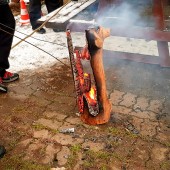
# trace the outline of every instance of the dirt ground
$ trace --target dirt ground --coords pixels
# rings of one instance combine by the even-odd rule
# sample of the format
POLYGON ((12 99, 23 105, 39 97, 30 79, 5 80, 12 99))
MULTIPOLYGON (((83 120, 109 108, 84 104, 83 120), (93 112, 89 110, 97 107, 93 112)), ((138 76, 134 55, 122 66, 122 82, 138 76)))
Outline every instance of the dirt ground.
MULTIPOLYGON (((77 115, 77 109, 71 71, 69 67, 58 65, 53 66, 36 70, 33 72, 21 72, 19 81, 8 85, 10 90, 8 94, 1 94, 0 97, 1 102, 0 107, 0 126, 1 132, 0 134, 1 144, 6 145, 7 153, 4 158, 0 160, 0 169, 8 170, 11 169, 49 169, 52 167, 65 167, 66 169, 89 170, 101 169, 112 170, 122 169, 161 170, 168 170, 170 167, 169 161, 170 157, 170 111, 169 80, 170 69, 156 66, 120 60, 118 61, 110 60, 106 56, 104 59, 108 90, 109 97, 112 103, 112 115, 110 121, 106 125, 96 126, 90 126, 83 123, 77 115), (61 130, 67 128, 75 128, 75 133, 60 133, 61 130)), ((65 62, 69 65, 69 60, 65 58, 65 62)))
MULTIPOLYGON (((116 59, 111 57, 104 56, 104 63, 108 94, 110 100, 112 104, 112 112, 110 120, 107 124, 98 126, 90 126, 83 123, 80 119, 78 113, 71 71, 68 57, 62 60, 69 66, 57 64, 40 68, 32 71, 24 70, 20 73, 20 80, 7 85, 9 89, 9 93, 5 94, 0 94, 0 143, 6 147, 7 153, 0 161, 0 169, 5 170, 46 170, 57 167, 61 170, 158 170, 170 170, 170 72, 170 68, 163 68, 157 65, 144 64, 123 60, 116 59), (62 133, 62 129, 74 128, 74 133, 62 133)), ((85 69, 88 69, 85 63, 85 69)))

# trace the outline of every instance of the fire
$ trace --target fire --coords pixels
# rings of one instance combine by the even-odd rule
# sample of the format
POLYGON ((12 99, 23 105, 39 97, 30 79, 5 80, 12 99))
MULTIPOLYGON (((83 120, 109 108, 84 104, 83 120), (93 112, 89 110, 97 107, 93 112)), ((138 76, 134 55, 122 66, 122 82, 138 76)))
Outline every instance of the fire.
POLYGON ((88 73, 84 73, 84 76, 85 77, 83 78, 80 78, 80 84, 83 85, 84 83, 84 79, 85 78, 88 78, 89 76, 89 74, 88 73))
POLYGON ((81 78, 80 80, 80 84, 83 85, 84 83, 84 79, 81 78))
POLYGON ((84 76, 87 77, 89 76, 88 73, 84 73, 84 76))
POLYGON ((95 100, 95 90, 92 86, 89 92, 89 95, 91 99, 95 100))
POLYGON ((91 87, 89 91, 86 93, 85 92, 85 97, 87 101, 89 106, 95 108, 97 103, 96 94, 96 88, 95 87, 91 87))

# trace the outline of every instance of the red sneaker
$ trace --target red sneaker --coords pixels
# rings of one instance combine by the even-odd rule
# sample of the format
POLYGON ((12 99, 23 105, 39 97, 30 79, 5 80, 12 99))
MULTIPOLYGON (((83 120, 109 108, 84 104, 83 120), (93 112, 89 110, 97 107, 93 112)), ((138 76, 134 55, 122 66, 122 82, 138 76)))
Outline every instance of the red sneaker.
POLYGON ((2 82, 7 83, 12 82, 18 79, 19 79, 19 75, 17 73, 13 73, 6 71, 3 77, 2 78, 2 82))
POLYGON ((6 92, 8 91, 7 87, 2 84, 3 82, 2 78, 0 76, 0 92, 8 93, 6 92))

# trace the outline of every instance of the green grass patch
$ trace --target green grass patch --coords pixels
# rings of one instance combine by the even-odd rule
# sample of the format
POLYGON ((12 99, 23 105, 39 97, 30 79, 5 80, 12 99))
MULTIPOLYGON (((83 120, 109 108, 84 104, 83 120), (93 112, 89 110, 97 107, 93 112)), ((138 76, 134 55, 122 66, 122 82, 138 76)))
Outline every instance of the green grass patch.
POLYGON ((120 135, 125 133, 121 130, 117 128, 113 127, 109 127, 108 129, 109 133, 111 133, 113 135, 120 135))
POLYGON ((14 107, 12 111, 15 113, 21 113, 25 112, 26 109, 25 106, 21 105, 17 105, 19 106, 14 107))
POLYGON ((102 165, 100 169, 101 170, 108 170, 107 165, 102 165))
POLYGON ((49 131, 53 134, 55 134, 59 133, 59 130, 49 128, 49 127, 44 126, 41 124, 34 124, 32 125, 33 129, 34 129, 38 131, 45 129, 49 131))
POLYGON ((127 138, 128 137, 133 139, 138 137, 139 135, 131 133, 133 132, 128 131, 126 131, 127 138))
POLYGON ((71 154, 68 159, 66 166, 68 169, 72 170, 76 164, 78 160, 78 153, 80 153, 82 148, 81 149, 81 145, 79 144, 75 145, 74 145, 70 147, 71 154))
POLYGON ((83 165, 83 169, 84 167, 85 169, 90 168, 94 166, 94 162, 86 160, 84 161, 82 167, 83 165))
POLYGON ((41 124, 33 124, 32 126, 35 130, 39 131, 40 130, 46 129, 46 127, 41 124))
POLYGON ((79 144, 71 146, 70 150, 71 150, 72 153, 76 154, 81 151, 81 146, 82 145, 79 144))
POLYGON ((82 166, 84 166, 82 167, 86 169, 91 168, 96 168, 100 170, 105 170, 109 169, 108 165, 114 157, 113 157, 112 153, 110 153, 102 151, 95 152, 91 150, 88 151, 84 153, 85 155, 85 159, 86 157, 85 161, 84 161, 82 166))
POLYGON ((169 147, 170 147, 170 142, 165 143, 166 146, 169 147))
POLYGON ((166 162, 161 163, 160 168, 161 166, 161 170, 170 170, 170 162, 168 161, 164 161, 166 162))
POLYGON ((3 170, 50 170, 50 167, 46 165, 41 165, 34 162, 29 161, 21 159, 23 158, 23 154, 20 155, 16 155, 11 157, 5 157, 2 159, 1 160, 1 161, 3 165, 3 170))

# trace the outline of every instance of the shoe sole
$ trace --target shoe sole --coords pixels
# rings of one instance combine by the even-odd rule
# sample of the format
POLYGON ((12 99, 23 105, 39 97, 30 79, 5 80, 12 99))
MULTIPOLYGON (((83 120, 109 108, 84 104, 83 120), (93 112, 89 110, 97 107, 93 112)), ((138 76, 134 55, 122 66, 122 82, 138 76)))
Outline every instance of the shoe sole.
POLYGON ((39 32, 37 31, 38 34, 45 34, 47 32, 39 32))
POLYGON ((12 78, 8 80, 3 79, 3 81, 2 79, 3 83, 9 83, 15 81, 19 79, 19 77, 15 77, 13 78, 12 78))
POLYGON ((2 157, 6 154, 6 150, 3 146, 0 151, 0 158, 4 158, 2 157))
POLYGON ((6 87, 0 87, 0 91, 6 93, 8 92, 6 91, 8 91, 6 87))

